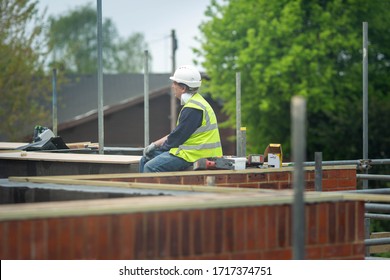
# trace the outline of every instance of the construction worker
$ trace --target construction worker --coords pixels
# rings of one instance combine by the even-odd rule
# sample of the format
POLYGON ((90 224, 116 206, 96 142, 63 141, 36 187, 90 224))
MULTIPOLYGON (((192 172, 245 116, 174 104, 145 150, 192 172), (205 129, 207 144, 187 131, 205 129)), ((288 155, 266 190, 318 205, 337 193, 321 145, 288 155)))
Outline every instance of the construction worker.
POLYGON ((143 156, 140 161, 140 172, 164 172, 184 170, 192 166, 194 162, 201 158, 222 156, 222 149, 216 116, 211 106, 198 92, 201 82, 201 76, 199 72, 195 67, 189 65, 185 65, 178 68, 170 78, 173 82, 171 87, 175 95, 181 102, 182 108, 180 112, 176 127, 171 133, 152 143, 148 146, 144 148, 143 156))

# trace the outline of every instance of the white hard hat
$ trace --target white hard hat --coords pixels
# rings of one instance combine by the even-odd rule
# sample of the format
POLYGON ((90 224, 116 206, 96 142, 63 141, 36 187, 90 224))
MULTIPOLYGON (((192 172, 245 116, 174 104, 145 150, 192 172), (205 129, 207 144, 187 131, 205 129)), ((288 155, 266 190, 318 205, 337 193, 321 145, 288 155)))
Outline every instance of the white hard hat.
POLYGON ((196 88, 200 87, 201 83, 201 76, 199 72, 194 66, 188 65, 184 65, 177 68, 177 69, 174 74, 174 75, 169 78, 177 83, 181 83, 186 85, 191 88, 196 88))

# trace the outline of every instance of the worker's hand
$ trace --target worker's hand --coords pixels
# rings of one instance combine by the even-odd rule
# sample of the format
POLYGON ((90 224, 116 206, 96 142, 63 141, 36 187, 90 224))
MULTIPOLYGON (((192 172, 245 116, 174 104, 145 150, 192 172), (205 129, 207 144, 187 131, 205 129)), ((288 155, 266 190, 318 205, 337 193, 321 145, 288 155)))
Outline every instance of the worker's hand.
POLYGON ((143 156, 147 158, 150 158, 150 155, 156 148, 157 147, 155 143, 151 143, 151 144, 144 148, 143 152, 143 156))

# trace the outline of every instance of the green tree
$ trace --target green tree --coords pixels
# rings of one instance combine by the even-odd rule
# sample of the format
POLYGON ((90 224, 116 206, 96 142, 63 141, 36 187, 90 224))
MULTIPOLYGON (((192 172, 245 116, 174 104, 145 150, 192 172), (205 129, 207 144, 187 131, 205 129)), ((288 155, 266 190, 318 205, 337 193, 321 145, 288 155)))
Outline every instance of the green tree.
POLYGON ((46 124, 50 116, 50 109, 47 110, 48 99, 50 91, 50 79, 45 78, 43 69, 44 59, 44 54, 40 52, 46 43, 42 34, 42 16, 38 12, 37 1, 23 0, 18 1, 6 0, 0 0, 0 88, 0 141, 26 141, 22 138, 29 134, 33 135, 33 129, 36 124, 46 124))
MULTIPOLYGON (((201 24, 200 48, 196 52, 204 58, 203 65, 211 79, 207 84, 208 90, 216 97, 221 98, 224 102, 224 110, 228 114, 235 117, 235 72, 241 72, 242 86, 242 124, 247 127, 248 152, 263 152, 268 143, 281 143, 288 160, 290 156, 290 103, 293 95, 303 95, 307 101, 307 160, 313 160, 314 152, 321 151, 325 160, 362 158, 362 22, 368 22, 369 30, 369 148, 369 157, 374 158, 389 157, 389 130, 385 128, 390 116, 389 74, 390 60, 390 17, 386 14, 390 7, 390 1, 339 0, 325 1, 298 0, 294 1, 241 0, 221 1, 212 0, 205 14, 208 19, 201 24)), ((235 126, 235 119, 232 117, 227 125, 235 126)))
MULTIPOLYGON (((89 74, 96 73, 97 69, 97 13, 95 8, 88 4, 69 11, 65 14, 57 17, 50 17, 49 21, 50 23, 49 34, 50 50, 52 54, 52 65, 58 65, 68 73, 89 74)), ((129 37, 124 39, 119 36, 117 29, 113 22, 109 19, 104 19, 102 23, 103 28, 102 32, 103 48, 103 70, 105 73, 134 72, 141 72, 143 68, 143 53, 147 46, 141 33, 134 33, 129 37)))

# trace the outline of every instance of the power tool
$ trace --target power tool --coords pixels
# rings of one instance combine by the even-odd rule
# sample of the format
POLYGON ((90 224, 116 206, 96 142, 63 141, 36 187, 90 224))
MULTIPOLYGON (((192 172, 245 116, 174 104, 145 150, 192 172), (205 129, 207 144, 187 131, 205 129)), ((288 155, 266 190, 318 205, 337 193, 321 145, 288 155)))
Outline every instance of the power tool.
POLYGON ((234 157, 212 157, 208 158, 202 158, 193 163, 193 170, 213 170, 217 169, 228 170, 240 170, 245 169, 246 158, 234 157))

